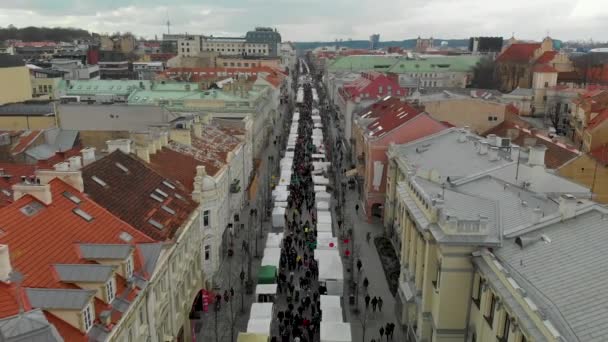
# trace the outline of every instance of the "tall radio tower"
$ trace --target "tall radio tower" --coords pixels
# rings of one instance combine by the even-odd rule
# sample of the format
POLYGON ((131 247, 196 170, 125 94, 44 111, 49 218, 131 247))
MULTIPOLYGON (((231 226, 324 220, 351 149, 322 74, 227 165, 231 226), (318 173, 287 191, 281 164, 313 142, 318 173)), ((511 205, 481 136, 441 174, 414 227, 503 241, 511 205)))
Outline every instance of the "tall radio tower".
POLYGON ((168 11, 167 9, 167 19, 166 23, 167 27, 167 34, 170 34, 170 23, 168 11))

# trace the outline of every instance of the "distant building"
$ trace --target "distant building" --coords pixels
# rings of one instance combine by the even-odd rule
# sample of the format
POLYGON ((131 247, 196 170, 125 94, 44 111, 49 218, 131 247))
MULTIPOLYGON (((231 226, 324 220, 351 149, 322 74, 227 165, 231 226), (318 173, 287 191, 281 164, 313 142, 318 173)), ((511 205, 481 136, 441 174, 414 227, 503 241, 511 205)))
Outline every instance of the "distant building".
POLYGON ((475 53, 498 53, 502 50, 503 42, 503 37, 471 37, 469 40, 469 51, 475 53))
POLYGON ((433 48, 434 47, 433 38, 433 37, 428 38, 430 39, 425 39, 418 37, 416 41, 415 51, 418 52, 424 52, 433 48))
POLYGON ((31 99, 32 97, 32 90, 29 71, 21 57, 8 55, 0 55, 0 105, 8 103, 19 102, 31 99))
POLYGON ((247 32, 245 38, 247 43, 254 44, 268 44, 268 56, 277 56, 280 48, 280 44, 282 40, 280 33, 275 29, 263 27, 256 27, 254 31, 247 32))
POLYGON ((370 37, 370 45, 369 49, 371 50, 375 50, 378 49, 379 46, 380 36, 379 34, 372 34, 370 37))

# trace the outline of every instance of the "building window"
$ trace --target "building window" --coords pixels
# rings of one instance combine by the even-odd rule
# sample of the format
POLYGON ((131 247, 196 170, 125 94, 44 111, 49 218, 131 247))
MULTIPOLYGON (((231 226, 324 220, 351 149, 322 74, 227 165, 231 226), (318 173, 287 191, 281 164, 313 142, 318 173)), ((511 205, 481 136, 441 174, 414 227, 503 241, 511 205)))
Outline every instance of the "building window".
POLYGON ((139 312, 139 317, 140 325, 142 325, 147 324, 146 315, 146 306, 142 304, 140 307, 139 312))
POLYGON ((93 306, 92 302, 85 307, 85 308, 82 313, 84 328, 85 332, 88 332, 92 326, 94 319, 93 306))
POLYGON ((133 261, 131 256, 127 258, 125 265, 125 274, 126 278, 130 278, 133 274, 133 261))
POLYGON ((190 50, 191 49, 187 48, 187 52, 190 52, 190 50))
POLYGON ((210 222, 210 212, 209 210, 205 210, 203 213, 203 223, 204 227, 205 227, 209 226, 210 222))
POLYGON ((476 297, 472 299, 474 300, 473 301, 479 309, 480 307, 480 303, 482 295, 483 280, 482 279, 479 275, 478 277, 477 284, 476 283, 477 288, 476 297))
POLYGON ((185 49, 184 48, 180 49, 183 51, 181 52, 185 52, 185 49))
POLYGON ((441 274, 441 267, 440 262, 439 260, 437 267, 436 276, 435 281, 432 281, 433 285, 436 290, 439 290, 440 286, 441 274))
POLYGON ((105 287, 106 289, 107 303, 111 303, 115 297, 115 278, 113 277, 106 283, 105 287))
POLYGON ((489 305, 487 313, 484 316, 487 322, 490 326, 491 327, 493 326, 493 322, 496 305, 497 298, 494 294, 490 292, 489 297, 489 305))
POLYGON ((501 338, 499 339, 502 341, 507 342, 509 338, 510 324, 510 318, 508 314, 508 313, 505 312, 504 317, 503 329, 501 338))
POLYGON ((547 96, 545 96, 547 95, 543 96, 543 102, 547 102, 547 96))
POLYGON ((211 246, 209 245, 205 245, 204 248, 204 253, 205 261, 209 261, 210 259, 211 246))
POLYGON ((381 94, 383 93, 383 88, 384 87, 380 86, 378 88, 378 93, 381 94))
POLYGON ((544 87, 547 88, 548 88, 549 83, 547 82, 545 82, 544 87))

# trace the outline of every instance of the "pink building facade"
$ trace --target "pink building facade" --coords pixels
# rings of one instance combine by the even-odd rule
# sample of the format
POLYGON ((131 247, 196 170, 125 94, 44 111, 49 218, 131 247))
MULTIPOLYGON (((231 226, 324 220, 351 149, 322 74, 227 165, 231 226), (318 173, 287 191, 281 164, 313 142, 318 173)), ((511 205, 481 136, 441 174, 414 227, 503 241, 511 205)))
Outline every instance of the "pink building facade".
POLYGON ((388 159, 386 153, 390 144, 404 144, 441 131, 447 127, 427 114, 396 97, 387 97, 372 105, 355 119, 355 124, 353 132, 355 145, 354 149, 357 157, 357 173, 361 182, 360 188, 361 202, 368 221, 372 220, 374 216, 381 217, 385 200, 386 178, 388 159))

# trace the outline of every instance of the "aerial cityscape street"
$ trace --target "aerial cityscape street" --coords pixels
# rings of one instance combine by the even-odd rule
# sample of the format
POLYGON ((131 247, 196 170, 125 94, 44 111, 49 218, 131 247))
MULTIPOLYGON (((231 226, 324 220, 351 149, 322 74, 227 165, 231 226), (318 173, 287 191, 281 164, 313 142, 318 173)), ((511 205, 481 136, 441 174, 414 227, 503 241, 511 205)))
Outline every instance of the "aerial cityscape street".
POLYGON ((564 1, 559 26, 545 13, 526 23, 539 4, 514 1, 524 12, 507 20, 512 9, 497 1, 491 9, 469 0, 460 9, 470 17, 454 16, 455 5, 353 2, 354 9, 340 2, 328 4, 321 15, 314 2, 259 2, 195 4, 185 0, 170 4, 133 0, 123 4, 94 2, 0 3, 0 342, 60 341, 181 342, 535 342, 608 342, 608 49, 598 1, 574 5, 564 1), (402 22, 400 5, 410 10, 411 23, 402 22), (394 7, 393 20, 380 13, 394 7))

